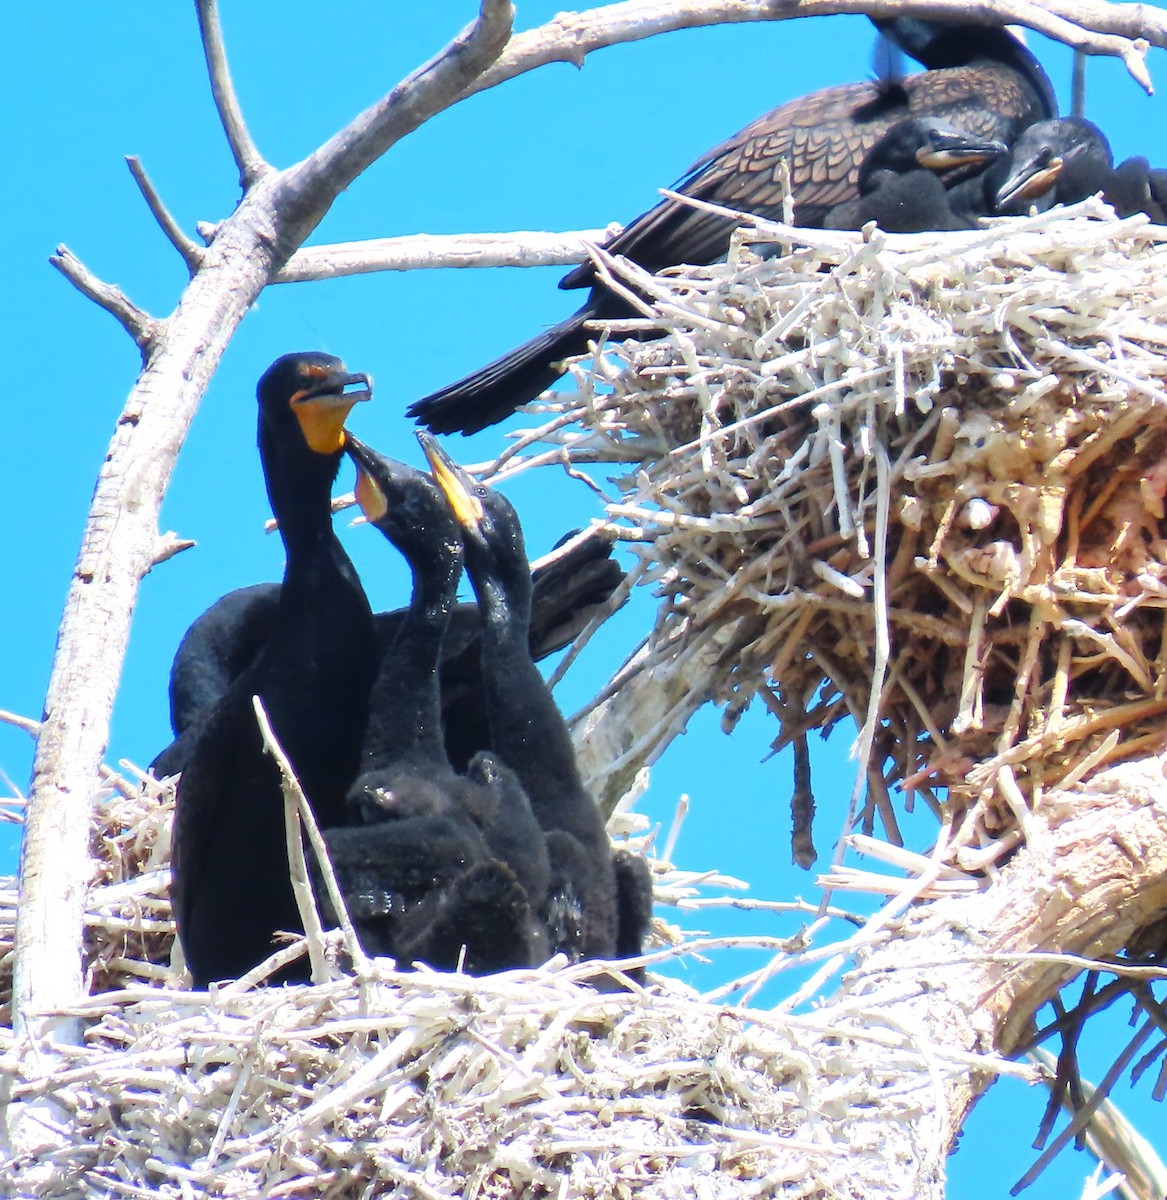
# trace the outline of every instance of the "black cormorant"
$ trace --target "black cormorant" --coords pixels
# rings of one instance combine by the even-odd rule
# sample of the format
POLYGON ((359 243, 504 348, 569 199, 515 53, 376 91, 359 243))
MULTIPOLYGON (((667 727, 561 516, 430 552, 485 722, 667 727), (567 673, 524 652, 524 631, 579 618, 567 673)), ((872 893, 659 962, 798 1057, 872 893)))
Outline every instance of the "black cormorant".
POLYGON ((1008 152, 1003 142, 975 138, 933 117, 910 118, 892 127, 865 158, 859 172, 859 197, 831 208, 823 226, 836 229, 858 229, 871 220, 885 231, 906 233, 933 230, 954 230, 974 227, 976 222, 952 210, 946 185, 939 175, 965 166, 979 170, 1008 152))
POLYGON ((453 969, 461 962, 470 973, 530 965, 546 956, 546 943, 536 911, 544 902, 550 874, 544 837, 520 785, 506 768, 484 755, 472 761, 469 778, 457 776, 446 757, 441 726, 438 669, 442 645, 462 569, 462 534, 443 492, 428 474, 384 457, 350 436, 346 448, 358 466, 357 497, 366 516, 404 556, 414 577, 411 602, 393 643, 385 652, 369 698, 369 719, 361 755, 361 770, 348 795, 348 827, 324 831, 334 868, 366 951, 393 956, 405 964, 418 958, 439 969, 453 969))
POLYGON ((462 527, 466 569, 476 593, 483 624, 483 677, 493 752, 515 771, 545 832, 552 868, 550 895, 545 912, 552 950, 562 950, 575 959, 607 958, 638 950, 648 924, 643 897, 652 895, 644 861, 621 861, 621 875, 636 882, 618 886, 611 847, 598 809, 582 784, 567 724, 526 648, 530 610, 530 579, 520 522, 513 507, 500 493, 471 479, 430 436, 420 435, 433 471, 462 527), (616 908, 626 891, 635 901, 627 913, 616 908))
MULTIPOLYGON (((855 197, 860 162, 891 126, 909 116, 936 115, 977 137, 1010 142, 1028 123, 1057 114, 1052 88, 1036 59, 1003 26, 947 25, 903 18, 876 23, 882 31, 929 70, 894 82, 859 83, 824 89, 779 106, 699 158, 672 190, 768 218, 781 218, 783 201, 778 164, 788 162, 797 225, 819 226, 830 209, 855 197)), ((468 376, 412 404, 407 413, 436 433, 473 433, 503 419, 546 389, 564 372, 564 359, 583 353, 600 334, 592 323, 632 316, 632 308, 598 281, 590 261, 571 271, 559 284, 563 289, 590 288, 588 299, 577 312, 528 342, 468 376)), ((734 223, 667 198, 635 219, 605 245, 606 252, 626 256, 652 273, 679 263, 706 264, 726 254, 734 223)))
MULTIPOLYGON (((278 358, 259 381, 259 449, 267 490, 287 553, 277 620, 259 655, 200 720, 178 787, 173 842, 172 902, 185 957, 196 986, 245 973, 273 952, 276 931, 301 929, 289 879, 282 796, 276 764, 263 749, 251 699, 258 694, 321 825, 337 824, 345 815, 345 796, 356 773, 370 687, 375 673, 376 643, 371 611, 353 567, 331 528, 330 493, 342 457, 343 423, 353 405, 371 395, 367 376, 350 373, 338 358, 319 353, 299 353, 278 358)), ((302 968, 288 971, 284 977, 302 977, 302 968)))

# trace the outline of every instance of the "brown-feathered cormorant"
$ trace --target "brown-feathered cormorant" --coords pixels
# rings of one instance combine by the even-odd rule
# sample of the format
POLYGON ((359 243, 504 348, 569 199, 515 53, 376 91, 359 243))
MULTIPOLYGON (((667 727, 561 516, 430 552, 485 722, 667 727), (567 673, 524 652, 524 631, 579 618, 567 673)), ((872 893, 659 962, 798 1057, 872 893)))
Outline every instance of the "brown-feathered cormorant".
MULTIPOLYGON (((788 162, 797 225, 819 226, 830 209, 855 197, 860 163, 891 126, 909 116, 936 115, 977 137, 1010 142, 1025 125, 1057 113, 1052 88, 1036 59, 1005 28, 979 25, 947 25, 902 18, 877 23, 882 32, 929 69, 895 82, 858 83, 825 89, 780 105, 698 159, 673 189, 697 198, 771 218, 783 215, 779 163, 788 162)), ((407 413, 436 433, 473 433, 501 420, 548 388, 564 371, 563 360, 582 353, 600 333, 590 324, 630 316, 633 309, 596 279, 591 263, 584 263, 561 280, 562 289, 590 288, 588 299, 575 314, 487 366, 413 404, 407 413)), ((625 256, 652 272, 681 263, 706 264, 726 254, 734 223, 672 200, 663 200, 605 244, 607 252, 625 256)))
MULTIPOLYGON (((183 636, 171 667, 169 686, 171 722, 176 739, 156 756, 149 768, 158 779, 180 773, 194 739, 196 722, 223 696, 235 679, 255 661, 275 626, 279 607, 280 584, 263 583, 237 589, 221 597, 194 621, 183 636)), ((569 645, 624 579, 624 572, 612 555, 613 541, 594 537, 579 542, 560 557, 532 570, 533 594, 529 652, 537 662, 569 645)), ((482 696, 480 661, 480 626, 476 604, 455 605, 443 642, 439 673, 446 752, 456 772, 465 773, 474 754, 490 745, 482 696)), ((373 614, 381 655, 392 644, 408 609, 373 614)))
POLYGON ((483 628, 482 669, 493 753, 514 770, 547 837, 553 876, 545 913, 552 948, 578 959, 605 958, 638 950, 649 921, 643 898, 651 895, 646 868, 642 860, 620 860, 622 883, 619 888, 611 848, 599 811, 583 785, 566 723, 527 649, 531 587, 522 531, 515 509, 499 492, 477 483, 456 465, 431 436, 422 435, 425 452, 462 528, 466 569, 478 599, 483 628), (616 908, 625 893, 634 899, 627 913, 616 908))
POLYGON ((875 221, 882 230, 901 233, 971 228, 976 222, 953 211, 941 172, 950 173, 965 167, 979 170, 1008 152, 1003 142, 973 137, 934 117, 915 117, 897 123, 884 135, 860 165, 858 197, 832 208, 824 221, 825 228, 860 230, 868 221, 875 221))
POLYGON ((462 569, 462 534, 442 491, 428 474, 384 457, 350 436, 346 448, 358 466, 357 497, 366 516, 404 556, 414 577, 411 602, 393 643, 385 652, 369 698, 369 718, 361 755, 361 770, 348 795, 348 827, 325 831, 334 868, 366 950, 408 962, 419 959, 436 968, 453 969, 461 961, 471 974, 531 964, 546 956, 546 941, 536 912, 546 895, 549 873, 546 843, 521 787, 507 769, 485 756, 474 761, 468 778, 457 776, 446 757, 441 725, 438 669, 442 645, 462 569))
POLYGON ((277 620, 260 654, 201 720, 178 785, 173 844, 172 902, 183 949, 196 986, 245 973, 273 952, 275 932, 301 928, 289 880, 282 795, 275 763, 263 750, 251 699, 258 694, 322 826, 343 820, 346 794, 356 772, 377 651, 372 615, 357 576, 332 527, 329 495, 342 458, 343 424, 353 404, 370 396, 368 377, 350 373, 338 358, 320 353, 299 353, 280 357, 259 380, 259 452, 272 509, 277 518, 287 557, 277 620))

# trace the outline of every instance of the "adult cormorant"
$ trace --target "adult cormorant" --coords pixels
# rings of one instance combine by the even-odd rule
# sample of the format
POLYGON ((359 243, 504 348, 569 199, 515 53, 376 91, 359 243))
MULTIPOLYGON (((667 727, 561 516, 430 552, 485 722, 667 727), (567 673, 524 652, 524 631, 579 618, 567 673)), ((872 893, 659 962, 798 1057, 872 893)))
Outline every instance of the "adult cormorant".
POLYGON ((861 229, 868 221, 875 221, 882 230, 901 233, 972 228, 976 222, 953 211, 941 173, 964 167, 980 169, 1008 152, 1003 142, 975 138, 933 117, 910 118, 892 127, 865 158, 859 172, 859 197, 836 206, 825 216, 824 227, 838 229, 861 229))
POLYGON ((493 752, 515 771, 547 839, 553 874, 545 915, 552 948, 578 959, 605 958, 638 950, 649 919, 642 899, 652 894, 646 863, 621 859, 621 877, 629 880, 618 885, 611 847, 599 811, 582 784, 568 728, 546 684, 527 652, 527 629, 530 613, 530 579, 521 527, 515 510, 501 494, 471 479, 428 435, 420 435, 431 467, 462 528, 466 568, 477 597, 483 625, 482 669, 493 752), (627 912, 616 908, 626 891, 635 901, 627 912))
MULTIPOLYGON (((277 623, 280 584, 262 583, 237 589, 221 597, 193 622, 181 640, 172 665, 169 685, 171 722, 176 739, 156 756, 150 768, 156 778, 175 775, 182 770, 194 740, 196 723, 226 692, 234 680, 255 661, 277 623)), ((563 556, 532 570, 533 593, 530 652, 536 662, 569 645, 624 579, 624 572, 612 555, 613 541, 593 536, 574 545, 563 556)), ((464 774, 474 754, 489 744, 482 697, 480 666, 480 627, 476 605, 468 603, 455 606, 443 643, 439 672, 447 753, 456 771, 464 774)), ((408 609, 373 614, 381 654, 392 644, 408 609)))
MULTIPOLYGON (((830 209, 855 197, 860 163, 891 126, 909 116, 936 115, 975 136, 1009 143, 1028 123, 1057 114, 1052 88, 1036 59, 1004 27, 941 24, 902 17, 876 23, 882 31, 929 70, 892 82, 850 84, 821 90, 777 107, 698 159, 673 189, 693 197, 771 218, 781 218, 783 201, 778 165, 788 162, 797 225, 819 226, 830 209)), ((590 288, 587 302, 570 317, 476 372, 412 404, 407 413, 436 433, 472 433, 498 422, 548 388, 564 371, 564 359, 587 352, 589 342, 602 335, 594 323, 632 316, 632 308, 598 281, 590 261, 571 271, 560 283, 561 289, 590 288)), ((636 218, 604 246, 610 254, 624 255, 653 273, 678 263, 706 264, 726 254, 734 223, 667 198, 636 218)))
POLYGON ((366 950, 408 962, 419 959, 438 969, 454 969, 461 962, 471 974, 530 964, 546 956, 545 938, 535 912, 545 899, 549 874, 547 848, 526 796, 511 773, 485 755, 473 761, 469 778, 457 776, 446 757, 441 726, 438 667, 446 627, 455 602, 463 555, 460 530, 441 489, 428 474, 384 457, 350 436, 346 448, 358 467, 357 497, 366 516, 404 556, 414 577, 411 602, 393 643, 385 652, 369 698, 369 719, 361 754, 361 770, 348 795, 348 827, 324 831, 334 868, 366 950))
POLYGON ((251 700, 257 694, 322 826, 343 820, 345 796, 355 774, 377 654, 372 614, 356 574, 332 528, 329 495, 342 458, 345 419, 355 403, 371 396, 368 377, 350 373, 339 359, 322 353, 299 353, 280 357, 260 378, 258 443, 267 489, 287 555, 277 620, 260 654, 200 721, 178 788, 173 842, 171 899, 185 956, 196 986, 243 974, 273 952, 275 932, 301 928, 289 880, 284 823, 284 805, 276 765, 263 748, 251 700))

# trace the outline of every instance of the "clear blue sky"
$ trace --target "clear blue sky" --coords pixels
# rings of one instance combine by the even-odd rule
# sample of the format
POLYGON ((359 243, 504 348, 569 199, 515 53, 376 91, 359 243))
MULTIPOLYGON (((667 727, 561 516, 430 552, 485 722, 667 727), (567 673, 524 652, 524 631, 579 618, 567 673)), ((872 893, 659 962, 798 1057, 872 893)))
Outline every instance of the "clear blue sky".
MULTIPOLYGON (((170 312, 182 291, 186 271, 145 210, 122 159, 138 154, 183 228, 228 215, 237 199, 236 174, 210 101, 192 3, 7 5, 0 14, 6 58, 0 89, 8 122, 8 183, 0 199, 6 243, 0 319, 14 373, 0 448, 0 561, 4 566, 0 707, 39 716, 59 617, 92 487, 113 425, 138 369, 138 352, 114 321, 75 292, 46 262, 59 241, 156 316, 170 312)), ((690 31, 594 54, 583 69, 554 65, 457 106, 399 145, 342 196, 312 240, 322 242, 409 233, 592 228, 636 215, 699 154, 767 109, 805 91, 869 76, 873 36, 862 18, 833 18, 690 31)), ((385 452, 417 461, 403 407, 565 315, 575 303, 554 289, 559 270, 421 271, 268 289, 228 350, 181 456, 161 524, 199 542, 144 581, 116 711, 109 758, 146 763, 168 739, 166 678, 174 648, 188 623, 224 591, 281 574, 279 540, 261 533, 267 506, 254 447, 255 380, 271 359, 290 350, 325 349, 375 377, 376 401, 355 414, 353 429, 385 452)), ((471 0, 424 6, 347 0, 326 7, 297 0, 274 6, 224 0, 223 24, 242 104, 261 152, 277 166, 295 162, 437 49, 473 15, 471 0)), ((675 856, 684 868, 715 868, 748 879, 756 897, 814 896, 813 877, 789 867, 789 757, 763 761, 775 729, 762 712, 750 711, 731 739, 719 732, 719 714, 706 709, 655 770, 643 811, 667 825, 682 790, 694 801, 675 856)), ((1003 1196, 1028 1165, 1044 1092, 1002 1083, 981 1103, 950 1166, 954 1200, 1003 1196)), ((1090 64, 1088 114, 1108 132, 1118 158, 1138 152, 1167 165, 1162 102, 1147 99, 1116 62, 1090 64)), ((510 487, 535 554, 596 512, 587 492, 547 472, 510 487)), ((649 625, 653 601, 640 595, 564 686, 560 702, 571 711, 592 693, 649 625)), ((405 581, 372 530, 341 530, 378 609, 403 604, 405 581)), ((817 757, 818 845, 828 853, 849 788, 845 734, 817 757)), ((1027 1194, 1036 1198, 1077 1196, 1091 1160, 1069 1152, 1027 1194)), ((23 791, 32 755, 26 735, 0 728, 0 769, 23 791)), ((1165 1155, 1164 1110, 1150 1104, 1147 1079, 1123 1103, 1165 1155)), ((1125 1031, 1124 1012, 1086 1053, 1087 1072, 1099 1078, 1125 1031)), ((1067 105, 1070 53, 1039 38, 1032 41, 1067 105)), ((504 442, 499 428, 448 444, 464 460, 489 459, 504 442)), ((690 926, 787 934, 792 925, 739 917, 691 920, 690 926)), ((548 20, 561 5, 522 0, 518 28, 548 20)), ((16 840, 0 828, 0 872, 15 869, 16 840)), ((1164 56, 1155 51, 1150 68, 1167 82, 1164 56)), ((736 959, 721 975, 747 969, 736 959)))

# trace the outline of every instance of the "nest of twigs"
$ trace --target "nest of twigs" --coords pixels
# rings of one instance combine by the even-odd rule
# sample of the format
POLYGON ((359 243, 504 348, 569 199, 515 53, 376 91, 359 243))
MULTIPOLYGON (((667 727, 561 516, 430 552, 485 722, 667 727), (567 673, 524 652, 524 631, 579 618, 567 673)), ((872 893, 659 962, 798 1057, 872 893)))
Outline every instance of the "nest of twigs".
MULTIPOLYGON (((94 813, 95 878, 88 897, 86 957, 92 996, 68 1014, 84 1027, 84 1044, 41 1047, 0 1026, 0 1088, 11 1113, 24 1106, 38 1133, 33 1150, 3 1152, 0 1167, 11 1194, 44 1197, 362 1197, 371 1195, 501 1197, 848 1197, 916 1195, 942 1172, 942 1153, 919 1156, 913 1121, 943 1122, 943 1080, 963 1078, 971 1058, 886 1022, 878 992, 869 986, 805 1015, 735 1006, 656 975, 648 987, 607 995, 581 983, 590 966, 550 965, 483 978, 398 970, 386 959, 312 987, 263 988, 262 974, 207 994, 184 990, 181 970, 168 964, 174 929, 169 915, 167 847, 172 801, 167 789, 149 786, 135 796, 108 791, 94 813)), ((658 900, 695 905, 696 885, 734 885, 710 872, 697 876, 657 866, 658 900)), ((742 945, 775 953, 754 984, 797 965, 807 942, 795 938, 740 938, 742 945)), ((658 946, 647 963, 738 939, 689 940, 657 921, 658 946)), ((0 888, 0 950, 10 959, 16 889, 7 880, 0 888)), ((983 1070, 1032 1074, 988 1055, 975 1057, 983 1070)), ((807 912, 811 906, 775 903, 774 909, 807 912)), ((340 935, 327 935, 332 954, 341 952, 340 935)))
POLYGON ((1167 524, 1167 327, 1167 232, 1140 216, 1118 222, 1098 200, 965 234, 896 237, 759 227, 745 239, 778 244, 776 258, 736 252, 729 263, 652 278, 621 262, 600 264, 655 301, 638 325, 662 328, 657 341, 625 341, 596 366, 575 368, 581 391, 563 407, 584 417, 586 433, 545 426, 573 462, 634 462, 609 515, 648 547, 646 572, 666 597, 642 669, 665 672, 701 642, 717 641, 716 664, 700 685, 734 717, 758 695, 780 721, 777 748, 853 716, 868 790, 867 825, 878 811, 892 840, 899 840, 890 788, 921 797, 940 814, 946 796, 963 841, 1009 845, 1044 788, 1068 786, 1102 766, 1162 748, 1167 710, 1167 524))

